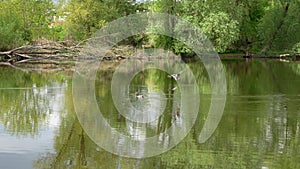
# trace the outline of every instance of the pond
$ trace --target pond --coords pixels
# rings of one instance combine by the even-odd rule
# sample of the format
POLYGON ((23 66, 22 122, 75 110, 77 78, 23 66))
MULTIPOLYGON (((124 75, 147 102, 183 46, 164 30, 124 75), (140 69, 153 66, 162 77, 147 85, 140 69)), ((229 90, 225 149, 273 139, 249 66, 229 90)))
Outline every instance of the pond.
MULTIPOLYGON (((5 67, 0 67, 0 168, 6 169, 53 168, 116 168, 124 169, 139 168, 276 168, 300 168, 300 64, 280 62, 275 60, 223 60, 226 75, 227 85, 227 96, 225 108, 222 118, 217 128, 209 139, 204 143, 199 143, 198 138, 206 119, 209 110, 211 99, 211 93, 210 82, 205 67, 200 63, 190 63, 189 66, 195 76, 198 86, 200 98, 199 114, 192 128, 180 143, 167 152, 153 157, 138 159, 121 157, 106 151, 95 143, 83 129, 76 115, 73 104, 72 87, 72 76, 65 72, 53 73, 46 73, 26 72, 5 67)), ((167 73, 157 69, 146 69, 135 76, 130 84, 128 101, 138 110, 148 110, 150 114, 156 110, 162 110, 163 114, 153 114, 158 118, 151 122, 141 124, 128 120, 119 113, 112 98, 112 93, 110 89, 113 76, 114 68, 98 69, 95 84, 95 94, 99 109, 111 128, 126 135, 135 140, 142 140, 157 135, 161 135, 159 141, 169 144, 170 140, 163 133, 173 125, 184 126, 184 118, 189 111, 180 111, 180 91, 175 80, 168 77, 167 73), (143 97, 134 97, 138 93, 143 97), (160 99, 162 94, 165 99, 160 99)), ((138 153, 143 153, 145 147, 140 147, 138 153)), ((100 134, 106 140, 112 139, 100 134)), ((194 102, 191 98, 188 102, 194 102)), ((112 140, 111 144, 116 144, 112 140)))

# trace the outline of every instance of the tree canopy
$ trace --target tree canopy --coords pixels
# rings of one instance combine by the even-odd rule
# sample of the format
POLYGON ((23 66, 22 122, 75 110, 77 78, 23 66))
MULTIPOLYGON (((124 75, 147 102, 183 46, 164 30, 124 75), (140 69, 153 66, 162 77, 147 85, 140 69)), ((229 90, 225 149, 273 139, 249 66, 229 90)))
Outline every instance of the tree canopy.
MULTIPOLYGON (((212 0, 186 0, 182 1, 174 0, 157 0, 153 1, 149 0, 142 1, 132 0, 58 0, 55 4, 50 0, 2 0, 0 3, 0 50, 6 50, 18 46, 23 45, 37 39, 62 40, 68 40, 81 41, 87 39, 97 30, 104 26, 108 23, 120 17, 141 12, 159 12, 166 13, 180 17, 192 23, 200 28, 211 41, 219 53, 234 52, 246 52, 250 51, 262 54, 268 54, 274 52, 299 52, 300 34, 300 0, 220 0, 216 1, 212 0), (61 21, 56 19, 61 17, 61 21)), ((140 46, 140 44, 153 47, 162 47, 173 51, 180 54, 193 54, 190 50, 181 43, 169 37, 158 35, 141 35, 132 38, 124 43, 132 44, 140 46)), ((175 30, 179 25, 172 23, 171 28, 175 30)))

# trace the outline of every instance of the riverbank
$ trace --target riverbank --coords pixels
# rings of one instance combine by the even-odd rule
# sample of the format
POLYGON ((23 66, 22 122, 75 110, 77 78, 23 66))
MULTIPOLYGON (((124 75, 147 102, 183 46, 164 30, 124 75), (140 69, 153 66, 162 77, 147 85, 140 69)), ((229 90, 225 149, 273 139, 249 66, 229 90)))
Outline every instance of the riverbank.
MULTIPOLYGON (((50 71, 73 70, 74 67, 83 48, 81 45, 71 45, 67 43, 62 43, 52 42, 50 43, 38 43, 33 45, 23 46, 10 50, 11 51, 0 52, 0 65, 5 66, 10 66, 14 68, 29 71, 29 70, 50 71)), ((277 59, 281 61, 288 62, 300 62, 300 54, 275 54, 267 56, 262 56, 255 54, 232 53, 227 53, 225 54, 219 54, 221 60, 232 60, 255 59, 277 59)), ((103 61, 109 61, 118 62, 122 60, 134 57, 142 58, 143 53, 137 52, 143 49, 138 49, 132 46, 123 45, 121 46, 115 47, 110 50, 106 52, 104 56, 94 53, 96 58, 101 56, 103 61)), ((183 60, 187 62, 192 62, 198 59, 194 57, 182 57, 183 60)), ((110 67, 109 62, 105 62, 109 65, 103 67, 110 67)))

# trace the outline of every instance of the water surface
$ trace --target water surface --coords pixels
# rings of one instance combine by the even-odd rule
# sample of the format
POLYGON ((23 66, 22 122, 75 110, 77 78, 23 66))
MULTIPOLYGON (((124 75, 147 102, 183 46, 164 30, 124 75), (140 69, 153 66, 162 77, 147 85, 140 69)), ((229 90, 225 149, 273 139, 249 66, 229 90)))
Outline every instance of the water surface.
MULTIPOLYGON (((197 140, 209 110, 211 96, 210 83, 204 67, 201 63, 193 63, 189 64, 197 80, 200 97, 200 105, 199 114, 195 125, 182 142, 166 153, 151 158, 139 159, 122 158, 105 151, 94 143, 83 130, 75 114, 73 105, 71 76, 62 72, 54 74, 44 73, 24 72, 2 67, 0 69, 0 168, 6 169, 23 168, 123 168, 233 168, 300 168, 300 65, 296 63, 286 63, 273 60, 234 61, 223 61, 226 72, 228 91, 225 110, 221 122, 211 138, 203 144, 199 144, 197 140)), ((176 81, 168 77, 167 73, 154 69, 150 69, 139 73, 132 81, 129 89, 130 101, 137 109, 150 108, 149 113, 163 108, 163 113, 159 114, 159 118, 148 124, 141 124, 133 122, 123 117, 117 110, 113 103, 110 88, 114 68, 98 71, 96 79, 96 96, 99 107, 103 115, 114 129, 127 135, 133 139, 140 140, 157 135, 161 135, 160 140, 168 145, 168 137, 161 134, 173 125, 182 125, 183 112, 180 108, 180 89, 176 88, 176 81), (135 92, 145 95, 144 99, 135 98, 135 92)), ((142 146, 139 153, 143 153, 144 150, 142 146)))

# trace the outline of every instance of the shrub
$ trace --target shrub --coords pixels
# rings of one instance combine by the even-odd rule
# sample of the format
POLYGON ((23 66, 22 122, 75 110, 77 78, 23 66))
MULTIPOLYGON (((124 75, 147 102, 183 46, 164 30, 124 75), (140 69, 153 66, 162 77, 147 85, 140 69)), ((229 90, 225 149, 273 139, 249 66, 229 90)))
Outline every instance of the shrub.
POLYGON ((0 50, 8 50, 14 48, 23 44, 24 43, 23 36, 21 29, 21 24, 20 20, 17 15, 12 14, 3 12, 4 13, 0 13, 0 50))

